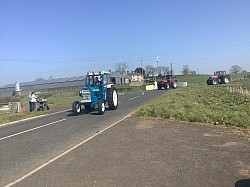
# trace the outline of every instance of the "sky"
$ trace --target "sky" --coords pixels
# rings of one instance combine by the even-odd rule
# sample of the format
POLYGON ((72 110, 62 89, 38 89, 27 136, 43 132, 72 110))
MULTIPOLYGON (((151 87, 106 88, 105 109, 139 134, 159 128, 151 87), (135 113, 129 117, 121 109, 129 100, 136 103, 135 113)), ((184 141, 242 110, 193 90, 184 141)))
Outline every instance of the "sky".
POLYGON ((25 0, 0 0, 0 86, 17 82, 23 82, 32 81, 38 78, 59 78, 84 75, 89 71, 102 71, 115 70, 115 64, 126 62, 129 72, 141 66, 154 65, 158 56, 159 58, 158 66, 168 66, 172 63, 175 74, 181 74, 184 65, 188 65, 190 69, 202 74, 210 74, 218 70, 229 70, 232 65, 237 65, 250 72, 250 0, 244 0, 113 0, 25 0))

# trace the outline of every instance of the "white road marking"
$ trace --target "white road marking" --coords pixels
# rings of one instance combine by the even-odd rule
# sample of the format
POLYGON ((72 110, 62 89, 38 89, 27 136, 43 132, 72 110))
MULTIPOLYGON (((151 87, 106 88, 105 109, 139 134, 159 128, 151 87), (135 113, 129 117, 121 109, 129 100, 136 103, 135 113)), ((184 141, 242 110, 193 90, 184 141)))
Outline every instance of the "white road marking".
POLYGON ((72 109, 66 109, 68 110, 64 110, 48 114, 41 115, 28 118, 16 121, 10 122, 4 124, 0 124, 0 127, 3 126, 14 124, 20 122, 27 121, 33 119, 35 119, 48 116, 56 114, 65 112, 70 110, 72 109))
POLYGON ((134 97, 129 99, 129 100, 133 100, 140 97, 141 96, 138 96, 134 97))
MULTIPOLYGON (((129 100, 133 100, 140 97, 141 96, 138 96, 134 97, 129 99, 129 100)), ((142 90, 141 92, 143 96, 145 94, 142 90)))
POLYGON ((1 138, 0 137, 0 141, 8 138, 16 136, 22 134, 32 131, 45 127, 53 124, 58 123, 62 121, 65 121, 66 119, 67 118, 63 119, 53 122, 49 123, 45 125, 44 125, 34 128, 24 131, 14 134, 1 138))
POLYGON ((55 161, 72 151, 74 150, 83 144, 87 142, 95 137, 101 133, 105 131, 119 123, 125 119, 130 116, 130 114, 128 115, 114 123, 97 133, 86 139, 73 147, 62 153, 56 157, 43 164, 35 169, 31 171, 25 175, 21 177, 13 182, 12 182, 5 186, 5 187, 9 187, 14 185, 20 182, 28 177, 32 175, 43 168, 55 161))

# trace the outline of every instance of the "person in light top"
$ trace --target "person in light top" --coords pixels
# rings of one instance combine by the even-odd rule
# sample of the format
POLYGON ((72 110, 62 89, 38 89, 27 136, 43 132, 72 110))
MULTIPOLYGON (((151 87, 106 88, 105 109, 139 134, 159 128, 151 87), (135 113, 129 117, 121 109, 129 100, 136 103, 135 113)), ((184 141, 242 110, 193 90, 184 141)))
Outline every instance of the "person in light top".
POLYGON ((30 112, 33 112, 35 110, 36 106, 36 104, 38 96, 34 94, 36 93, 34 91, 30 93, 28 97, 29 104, 30 108, 30 112))

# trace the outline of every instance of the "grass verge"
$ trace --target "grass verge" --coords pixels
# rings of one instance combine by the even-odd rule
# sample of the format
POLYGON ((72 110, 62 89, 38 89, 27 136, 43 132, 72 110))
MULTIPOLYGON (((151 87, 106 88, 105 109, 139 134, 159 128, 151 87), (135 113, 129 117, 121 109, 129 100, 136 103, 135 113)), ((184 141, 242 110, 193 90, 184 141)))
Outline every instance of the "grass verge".
POLYGON ((134 114, 135 116, 152 117, 156 117, 166 119, 171 119, 183 121, 194 122, 200 122, 209 123, 217 125, 223 125, 243 127, 250 127, 250 98, 241 96, 235 93, 230 93, 226 88, 226 86, 221 85, 215 86, 197 85, 193 85, 184 89, 178 89, 170 93, 160 97, 138 110, 134 114))

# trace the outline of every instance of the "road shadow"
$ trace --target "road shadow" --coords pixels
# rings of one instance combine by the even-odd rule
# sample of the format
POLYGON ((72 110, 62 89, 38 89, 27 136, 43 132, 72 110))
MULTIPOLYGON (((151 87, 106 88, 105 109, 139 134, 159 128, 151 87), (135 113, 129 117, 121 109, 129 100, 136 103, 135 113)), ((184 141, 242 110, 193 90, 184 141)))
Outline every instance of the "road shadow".
POLYGON ((68 110, 70 111, 66 111, 69 113, 65 116, 71 117, 72 116, 77 116, 87 114, 91 113, 85 110, 82 110, 80 114, 76 115, 73 113, 73 110, 68 110))
MULTIPOLYGON (((72 116, 77 116, 86 114, 93 115, 101 115, 98 113, 98 109, 96 108, 91 112, 87 111, 84 109, 82 109, 81 113, 77 115, 73 114, 73 110, 68 110, 67 112, 69 113, 65 116, 71 117, 72 116)), ((108 112, 113 111, 111 109, 107 108, 106 107, 105 112, 108 112)))
POLYGON ((240 180, 235 183, 235 187, 250 187, 250 179, 244 179, 240 180))

